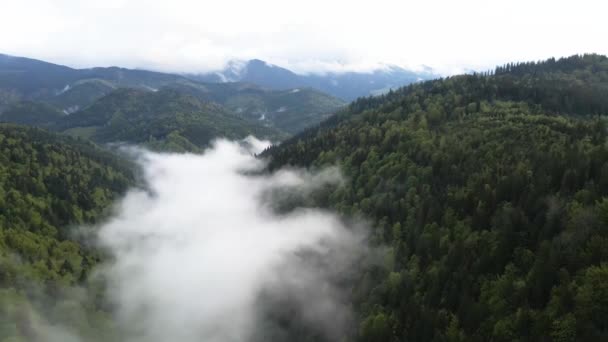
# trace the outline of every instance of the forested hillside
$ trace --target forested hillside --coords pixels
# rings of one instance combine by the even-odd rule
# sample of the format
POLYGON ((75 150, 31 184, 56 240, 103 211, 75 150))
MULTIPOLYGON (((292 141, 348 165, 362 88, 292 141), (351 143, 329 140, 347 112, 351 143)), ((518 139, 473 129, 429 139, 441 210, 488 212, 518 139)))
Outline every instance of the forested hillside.
POLYGON ((311 88, 297 88, 286 90, 270 90, 254 84, 238 83, 203 84, 191 82, 177 82, 166 87, 183 93, 191 95, 203 101, 210 101, 220 104, 230 111, 238 115, 291 134, 299 133, 306 128, 319 124, 345 105, 344 101, 311 88))
POLYGON ((381 97, 360 99, 328 121, 264 152, 271 159, 270 170, 289 165, 316 167, 339 164, 347 180, 345 186, 316 194, 316 205, 337 209, 347 215, 362 215, 373 221, 372 243, 387 248, 384 264, 366 268, 352 295, 359 318, 359 341, 598 341, 608 337, 608 128, 604 115, 608 114, 608 57, 587 55, 535 63, 509 64, 487 73, 459 76, 409 86, 381 97))
POLYGON ((28 101, 23 101, 9 105, 7 109, 0 113, 0 122, 6 122, 39 127, 44 128, 52 128, 54 123, 62 119, 66 114, 60 111, 52 106, 47 104, 28 101))
POLYGON ((108 206, 134 182, 133 166, 85 141, 55 135, 35 128, 28 128, 12 125, 0 125, 0 341, 46 341, 58 338, 50 327, 56 322, 67 323, 92 341, 108 341, 113 332, 108 315, 94 298, 101 290, 88 275, 100 258, 99 253, 92 250, 82 241, 77 240, 74 225, 95 222, 102 217, 108 206), (81 287, 87 287, 92 298, 87 298, 81 287), (52 321, 43 321, 42 316, 52 321))
POLYGON ((169 89, 164 89, 154 92, 131 89, 119 89, 104 97, 82 111, 65 116, 46 125, 52 129, 85 138, 89 138, 98 143, 125 142, 144 145, 154 149, 177 151, 198 151, 216 137, 224 137, 232 139, 240 139, 250 135, 276 140, 286 137, 284 133, 258 123, 235 115, 214 103, 200 101, 192 96, 169 89))
MULTIPOLYGON (((340 187, 328 186, 313 194, 310 205, 334 209, 351 218, 363 217, 371 221, 371 245, 378 247, 373 259, 362 264, 359 281, 343 286, 352 290, 352 299, 357 318, 356 341, 598 341, 608 336, 608 121, 608 57, 587 55, 536 63, 508 64, 488 73, 459 76, 407 86, 383 96, 359 99, 318 126, 265 151, 270 171, 288 165, 315 168, 339 164, 347 181, 340 187)), ((0 127, 0 341, 43 341, 73 329, 87 341, 115 341, 120 333, 110 316, 103 282, 90 274, 103 255, 91 248, 74 227, 100 220, 111 203, 134 181, 133 168, 127 162, 85 140, 4 123, 0 127), (56 330, 60 321, 68 330, 56 330)), ((219 105, 185 91, 162 89, 157 92, 119 88, 84 110, 67 115, 47 105, 26 101, 14 103, 3 114, 15 121, 47 127, 99 142, 125 141, 161 149, 197 151, 218 134, 237 139, 248 134, 281 138, 281 133, 238 116, 219 105)), ((300 327, 288 304, 279 307, 277 320, 299 340, 312 339, 305 327, 300 327)))

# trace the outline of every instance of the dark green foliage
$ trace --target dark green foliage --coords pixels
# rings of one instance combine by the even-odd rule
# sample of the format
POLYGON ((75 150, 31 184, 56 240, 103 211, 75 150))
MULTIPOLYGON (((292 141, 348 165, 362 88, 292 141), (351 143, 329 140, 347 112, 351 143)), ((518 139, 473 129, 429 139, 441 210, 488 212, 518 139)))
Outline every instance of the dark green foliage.
POLYGON ((51 127, 56 122, 62 119, 65 115, 65 113, 61 112, 51 105, 27 101, 26 101, 13 104, 0 114, 0 122, 5 122, 42 127, 51 127))
POLYGON ((130 89, 119 89, 84 110, 65 117, 56 124, 56 129, 75 135, 90 138, 99 143, 118 142, 126 142, 147 145, 154 148, 184 151, 195 151, 207 145, 213 138, 220 137, 239 139, 251 134, 260 137, 277 140, 286 137, 283 133, 234 115, 217 104, 201 101, 191 96, 169 89, 153 92, 130 89))
POLYGON ((134 180, 131 165, 85 141, 52 134, 39 129, 3 124, 0 128, 0 340, 20 336, 25 340, 34 340, 35 335, 44 336, 44 326, 54 322, 42 322, 39 313, 57 322, 69 325, 87 335, 102 339, 110 330, 103 333, 99 329, 110 322, 91 299, 84 298, 78 287, 84 285, 92 268, 99 260, 99 254, 75 239, 71 226, 78 224, 93 223, 104 215, 104 211, 134 180))
POLYGON ((499 68, 495 73, 461 76, 409 86, 381 97, 362 99, 323 124, 265 152, 271 158, 270 169, 288 165, 319 167, 339 163, 348 181, 346 185, 322 196, 321 206, 330 206, 349 216, 361 214, 373 220, 372 242, 388 248, 385 264, 367 269, 352 294, 360 320, 360 341, 595 341, 608 335, 608 132, 605 118, 594 116, 608 114, 608 58, 599 55, 587 55, 536 63, 528 63, 499 68))
POLYGON ((288 90, 270 90, 251 84, 236 83, 202 84, 191 82, 181 82, 172 84, 166 87, 191 95, 204 101, 212 101, 222 105, 227 109, 241 116, 292 134, 299 132, 308 127, 316 125, 328 117, 335 111, 345 105, 344 101, 311 88, 300 88, 288 90))

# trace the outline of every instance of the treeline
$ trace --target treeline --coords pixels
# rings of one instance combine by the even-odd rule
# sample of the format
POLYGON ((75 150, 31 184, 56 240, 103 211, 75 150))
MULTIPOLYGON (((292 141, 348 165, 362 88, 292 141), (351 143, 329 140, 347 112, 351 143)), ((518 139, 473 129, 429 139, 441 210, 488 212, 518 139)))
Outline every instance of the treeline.
MULTIPOLYGON (((374 109, 381 107, 402 106, 401 100, 412 101, 414 97, 422 101, 434 94, 442 94, 451 91, 453 95, 458 95, 466 103, 497 100, 520 101, 536 105, 542 105, 545 111, 583 115, 606 113, 608 106, 608 100, 605 95, 608 91, 608 58, 602 55, 588 54, 589 55, 573 56, 557 60, 551 59, 544 62, 513 63, 497 67, 494 73, 478 73, 470 75, 461 75, 407 86, 378 97, 361 98, 353 102, 350 107, 351 113, 359 113, 365 110, 374 109)), ((447 102, 448 108, 455 108, 458 104, 447 102)))
POLYGON ((594 54, 500 68, 493 75, 465 75, 408 86, 378 98, 361 99, 330 121, 265 152, 271 159, 269 169, 290 165, 312 167, 339 164, 349 181, 341 188, 327 189, 316 195, 316 205, 334 208, 349 216, 362 215, 373 220, 372 243, 389 248, 383 265, 365 268, 352 294, 359 321, 358 341, 599 341, 608 335, 608 152, 606 119, 598 115, 608 114, 608 58, 594 54))

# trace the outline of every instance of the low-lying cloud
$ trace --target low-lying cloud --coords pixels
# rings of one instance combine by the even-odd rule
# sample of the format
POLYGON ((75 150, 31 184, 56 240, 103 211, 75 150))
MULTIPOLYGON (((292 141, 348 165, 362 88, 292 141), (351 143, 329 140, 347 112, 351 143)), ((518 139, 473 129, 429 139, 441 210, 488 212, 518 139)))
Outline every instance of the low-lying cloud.
POLYGON ((184 154, 162 154, 140 151, 137 158, 142 167, 146 188, 130 190, 117 206, 115 215, 99 228, 99 242, 111 255, 111 261, 99 273, 109 281, 108 294, 115 308, 116 318, 128 341, 236 341, 289 340, 293 327, 320 339, 335 340, 343 337, 351 321, 347 293, 335 285, 341 274, 347 274, 362 250, 362 235, 346 225, 334 214, 319 209, 303 208, 277 212, 275 200, 283 198, 272 194, 294 192, 305 195, 310 189, 341 180, 336 169, 313 175, 304 171, 286 170, 271 174, 263 174, 264 162, 252 155, 266 146, 253 138, 246 144, 219 140, 202 155, 184 154))

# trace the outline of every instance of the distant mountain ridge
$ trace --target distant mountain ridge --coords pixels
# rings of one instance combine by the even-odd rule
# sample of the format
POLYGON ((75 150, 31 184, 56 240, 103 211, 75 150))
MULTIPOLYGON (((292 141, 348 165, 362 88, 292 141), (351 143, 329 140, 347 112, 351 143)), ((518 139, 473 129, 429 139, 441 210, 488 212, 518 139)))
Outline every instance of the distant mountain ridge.
POLYGON ((0 111, 9 104, 21 100, 48 102, 63 110, 69 111, 70 107, 74 111, 109 93, 117 87, 128 87, 149 90, 155 90, 165 85, 185 78, 178 75, 142 70, 135 70, 116 67, 77 69, 33 59, 0 54, 0 111))
POLYGON ((311 87, 330 94, 346 101, 351 101, 359 97, 380 94, 399 87, 420 81, 432 79, 437 77, 429 67, 419 72, 409 70, 393 65, 383 69, 378 69, 368 72, 332 72, 321 74, 309 74, 305 75, 297 74, 289 70, 258 59, 253 59, 248 61, 230 61, 224 69, 219 71, 201 74, 190 74, 185 76, 195 80, 212 83, 241 82, 253 83, 273 89, 282 90, 301 87, 311 87))
MULTIPOLYGON (((292 134, 319 123, 338 109, 345 105, 344 101, 309 87, 286 90, 275 90, 251 83, 204 83, 180 75, 141 70, 135 70, 116 67, 77 69, 33 59, 4 55, 0 54, 0 121, 33 125, 47 128, 62 115, 73 115, 88 108, 104 97, 122 88, 126 88, 150 92, 156 92, 163 89, 171 89, 191 96, 203 102, 213 102, 224 107, 221 112, 231 117, 236 116, 246 119, 255 126, 264 126, 292 134)), ((244 65, 233 64, 230 79, 237 77, 239 73, 244 71, 244 65)))

